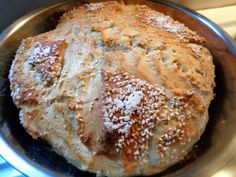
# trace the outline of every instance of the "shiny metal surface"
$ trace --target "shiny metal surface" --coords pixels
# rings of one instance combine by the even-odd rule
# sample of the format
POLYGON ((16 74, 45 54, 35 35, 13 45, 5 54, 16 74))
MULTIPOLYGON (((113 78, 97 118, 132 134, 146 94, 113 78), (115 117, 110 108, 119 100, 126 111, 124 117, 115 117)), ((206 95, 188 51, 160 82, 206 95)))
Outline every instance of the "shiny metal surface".
MULTIPOLYGON (((138 0, 125 0, 125 3, 139 3, 146 4, 157 10, 169 15, 190 27, 206 38, 209 42, 207 46, 213 55, 216 68, 216 88, 215 90, 216 96, 210 107, 210 119, 205 132, 200 140, 187 159, 162 173, 154 176, 186 176, 207 177, 226 169, 236 177, 236 127, 236 54, 235 43, 216 25, 204 17, 188 9, 166 2, 159 0, 154 1, 138 0)), ((58 19, 62 13, 72 8, 75 2, 68 1, 34 12, 18 20, 3 32, 0 36, 0 131, 0 154, 10 163, 15 167, 28 176, 95 176, 94 174, 83 172, 68 164, 65 159, 54 153, 49 145, 42 140, 36 141, 31 138, 20 125, 18 118, 18 111, 12 102, 9 89, 9 83, 7 78, 11 62, 21 39, 47 31, 55 27, 58 19)))

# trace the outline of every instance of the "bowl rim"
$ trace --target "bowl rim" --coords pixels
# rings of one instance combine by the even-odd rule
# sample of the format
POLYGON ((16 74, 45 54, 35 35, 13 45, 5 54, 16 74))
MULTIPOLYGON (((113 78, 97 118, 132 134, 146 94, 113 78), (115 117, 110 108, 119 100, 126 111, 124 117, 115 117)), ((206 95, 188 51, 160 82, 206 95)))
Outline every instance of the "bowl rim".
MULTIPOLYGON (((4 134, 0 128, 0 154, 10 165, 23 174, 27 176, 44 177, 61 176, 65 176, 58 173, 54 172, 47 168, 42 166, 31 159, 21 152, 18 151, 15 147, 11 145, 11 143, 4 134)), ((174 3, 160 0, 148 0, 155 3, 162 4, 178 10, 186 14, 192 18, 202 23, 215 32, 219 38, 223 40, 235 58, 236 58, 236 42, 220 27, 209 19, 202 15, 197 12, 185 7, 183 7, 174 3)), ((75 3, 77 0, 65 0, 62 2, 53 4, 33 11, 21 17, 5 29, 0 35, 0 49, 4 44, 4 40, 11 36, 15 31, 25 24, 31 19, 36 16, 40 14, 55 8, 71 3, 75 3)))

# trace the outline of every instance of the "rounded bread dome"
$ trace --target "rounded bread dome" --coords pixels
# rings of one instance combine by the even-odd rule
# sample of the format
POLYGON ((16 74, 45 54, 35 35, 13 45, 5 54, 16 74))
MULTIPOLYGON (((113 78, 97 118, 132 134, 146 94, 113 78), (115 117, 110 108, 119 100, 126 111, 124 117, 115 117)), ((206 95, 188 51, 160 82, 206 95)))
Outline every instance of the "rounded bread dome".
POLYGON ((155 11, 145 5, 126 5, 112 1, 111 2, 95 3, 81 5, 64 14, 55 30, 23 40, 18 50, 12 65, 9 76, 14 103, 20 108, 20 120, 26 131, 35 138, 41 138, 47 140, 57 152, 65 157, 71 163, 81 169, 110 176, 151 175, 162 171, 184 158, 201 136, 208 120, 208 109, 210 102, 213 98, 214 78, 214 67, 211 54, 203 45, 205 39, 196 34, 184 25, 161 13, 155 11))

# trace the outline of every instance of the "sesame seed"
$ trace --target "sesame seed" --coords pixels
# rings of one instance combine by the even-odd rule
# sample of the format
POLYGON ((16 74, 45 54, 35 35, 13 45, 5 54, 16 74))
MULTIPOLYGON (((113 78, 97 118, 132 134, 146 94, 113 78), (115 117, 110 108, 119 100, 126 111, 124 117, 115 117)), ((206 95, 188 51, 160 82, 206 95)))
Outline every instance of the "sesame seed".
POLYGON ((84 123, 84 121, 81 117, 79 120, 78 118, 78 121, 84 123))
POLYGON ((28 95, 28 97, 32 96, 32 92, 29 92, 31 93, 28 93, 27 97, 28 95))
MULTIPOLYGON (((177 122, 180 127, 186 126, 186 118, 190 113, 185 113, 189 106, 184 107, 183 100, 181 97, 177 96, 170 98, 166 95, 164 90, 156 85, 152 85, 144 81, 131 76, 127 73, 118 71, 114 74, 106 72, 104 74, 105 78, 105 85, 102 92, 102 96, 103 108, 102 112, 104 116, 104 126, 112 131, 115 130, 118 132, 118 137, 116 145, 116 151, 119 152, 119 149, 126 148, 127 145, 132 147, 134 158, 139 158, 148 151, 148 145, 146 144, 148 140, 153 134, 153 130, 156 125, 169 122, 173 119, 177 122), (143 152, 140 154, 139 148, 143 149, 143 152), (113 82, 117 84, 107 84, 113 82), (170 106, 167 106, 170 104, 173 108, 172 110, 170 106)), ((176 139, 181 138, 181 134, 186 133, 179 129, 174 129, 175 127, 162 135, 159 139, 158 147, 164 152, 168 149, 168 147, 177 142, 176 139)))
POLYGON ((137 149, 134 153, 134 155, 139 155, 140 153, 137 149))

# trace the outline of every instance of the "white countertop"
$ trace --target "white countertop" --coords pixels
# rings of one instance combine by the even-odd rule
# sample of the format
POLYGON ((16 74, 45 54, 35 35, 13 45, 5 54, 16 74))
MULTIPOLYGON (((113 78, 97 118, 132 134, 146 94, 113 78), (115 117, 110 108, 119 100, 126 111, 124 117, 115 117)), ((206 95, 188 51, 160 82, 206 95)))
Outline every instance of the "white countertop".
POLYGON ((219 8, 215 8, 200 10, 196 11, 203 15, 207 17, 220 26, 232 37, 235 39, 236 39, 236 5, 232 5, 232 6, 221 7, 219 8))

